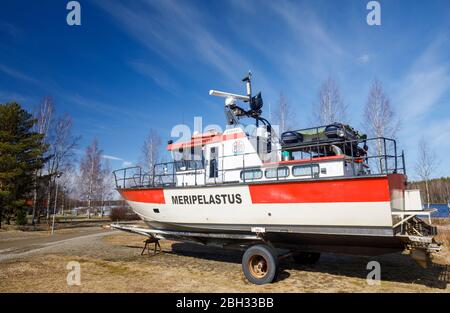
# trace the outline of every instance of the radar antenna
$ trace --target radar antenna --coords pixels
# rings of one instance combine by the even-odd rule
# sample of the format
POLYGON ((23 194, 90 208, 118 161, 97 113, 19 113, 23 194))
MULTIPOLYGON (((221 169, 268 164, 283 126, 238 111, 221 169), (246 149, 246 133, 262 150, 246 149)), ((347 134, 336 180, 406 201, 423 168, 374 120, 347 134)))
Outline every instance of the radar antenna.
POLYGON ((247 95, 242 95, 220 91, 214 90, 210 90, 209 94, 213 96, 224 97, 225 99, 225 113, 227 117, 227 124, 232 125, 239 124, 239 118, 246 117, 250 117, 256 119, 256 125, 258 126, 260 120, 266 125, 270 125, 268 121, 261 117, 262 111, 263 102, 262 97, 260 91, 256 96, 252 96, 252 90, 251 79, 252 75, 250 71, 249 71, 247 76, 242 79, 243 82, 245 82, 246 86, 247 95), (246 110, 236 104, 238 100, 249 103, 250 110, 246 110))
MULTIPOLYGON (((271 138, 272 128, 269 122, 265 118, 261 117, 263 104, 262 96, 260 91, 256 96, 252 96, 252 88, 251 81, 252 75, 250 71, 249 71, 247 76, 242 79, 246 86, 247 95, 242 95, 213 90, 208 91, 210 95, 217 96, 225 98, 225 114, 227 118, 227 125, 238 125, 240 118, 244 117, 255 118, 256 129, 259 127, 259 122, 262 122, 266 128, 268 135, 267 148, 267 152, 271 152, 271 138), (249 110, 246 110, 236 104, 238 100, 249 103, 249 110)), ((259 153, 259 136, 256 136, 257 143, 255 147, 259 153)))

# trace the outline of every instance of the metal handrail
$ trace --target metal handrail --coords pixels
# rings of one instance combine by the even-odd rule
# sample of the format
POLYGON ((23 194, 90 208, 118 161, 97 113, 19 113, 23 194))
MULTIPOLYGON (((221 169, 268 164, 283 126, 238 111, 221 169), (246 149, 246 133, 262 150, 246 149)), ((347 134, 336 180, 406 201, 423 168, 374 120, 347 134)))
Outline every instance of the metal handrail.
MULTIPOLYGON (((124 168, 113 171, 117 189, 128 188, 157 187, 166 186, 172 186, 176 185, 178 176, 191 172, 195 175, 195 180, 194 185, 198 184, 197 178, 199 173, 203 174, 204 180, 204 184, 219 184, 224 182, 226 172, 259 168, 272 165, 250 166, 246 166, 246 156, 259 155, 257 152, 241 153, 242 159, 242 167, 229 168, 224 169, 224 159, 230 157, 236 157, 236 154, 222 156, 217 158, 217 164, 221 163, 222 167, 217 169, 218 173, 213 182, 207 182, 207 169, 205 162, 202 162, 202 166, 198 167, 196 160, 186 160, 166 162, 159 163, 154 165, 151 173, 143 173, 142 168, 138 166, 124 168), (194 164, 194 168, 187 169, 182 172, 176 172, 177 162, 196 161, 188 164, 190 165, 194 164), (163 174, 158 173, 158 168, 163 167, 163 174), (168 168, 172 166, 172 170, 169 174, 168 168), (169 181, 163 181, 170 177, 169 181), (220 181, 216 177, 221 177, 220 181)), ((404 156, 404 151, 398 156, 396 141, 393 139, 382 137, 376 137, 376 138, 360 139, 341 141, 335 142, 343 145, 344 161, 352 165, 352 171, 354 176, 394 173, 401 173, 406 174, 404 156), (354 156, 353 146, 362 143, 366 144, 371 141, 381 141, 383 154, 379 155, 354 156), (371 160, 380 161, 380 168, 376 174, 371 171, 364 174, 356 173, 355 164, 356 160, 365 164, 370 168, 369 163, 371 160), (387 148, 387 143, 393 144, 393 154, 387 148), (346 144, 350 144, 350 156, 346 154, 346 144), (393 166, 388 165, 391 160, 393 166), (401 166, 398 165, 401 161, 401 166)), ((323 146, 326 157, 326 151, 325 147, 330 146, 330 143, 312 143, 314 144, 302 146, 301 157, 301 161, 307 161, 314 162, 317 157, 323 155, 320 151, 323 146), (309 158, 302 158, 305 153, 309 154, 309 158)), ((280 153, 283 149, 271 150, 271 153, 280 153)), ((246 178, 244 174, 242 179, 245 184, 246 178)), ((280 180, 277 170, 276 180, 280 180)), ((313 177, 313 170, 311 167, 311 177, 313 177)))

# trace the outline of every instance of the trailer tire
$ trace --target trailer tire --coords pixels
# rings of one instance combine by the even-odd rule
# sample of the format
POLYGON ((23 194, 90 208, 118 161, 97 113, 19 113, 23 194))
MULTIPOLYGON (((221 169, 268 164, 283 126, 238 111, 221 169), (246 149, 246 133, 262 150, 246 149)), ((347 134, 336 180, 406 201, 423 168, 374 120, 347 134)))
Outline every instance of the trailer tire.
POLYGON ((278 273, 278 256, 275 250, 267 245, 255 245, 248 248, 245 252, 242 259, 242 266, 244 274, 248 281, 254 284, 259 285, 265 284, 273 282, 276 278, 278 273))
POLYGON ((296 263, 301 264, 306 264, 311 265, 316 263, 319 261, 321 254, 316 252, 299 252, 294 254, 293 253, 293 258, 296 263))

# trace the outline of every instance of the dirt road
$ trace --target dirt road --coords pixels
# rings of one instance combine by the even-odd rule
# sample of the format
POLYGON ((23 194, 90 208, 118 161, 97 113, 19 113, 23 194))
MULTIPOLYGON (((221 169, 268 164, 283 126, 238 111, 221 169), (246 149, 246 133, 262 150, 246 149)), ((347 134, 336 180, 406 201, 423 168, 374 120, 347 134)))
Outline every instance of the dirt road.
POLYGON ((450 261, 450 255, 447 249, 434 260, 435 264, 427 269, 420 268, 407 255, 395 254, 372 258, 339 256, 324 254, 315 266, 301 266, 288 259, 283 262, 278 280, 273 284, 261 286, 252 285, 245 280, 241 268, 241 252, 167 241, 161 242, 164 253, 152 257, 140 255, 144 237, 103 229, 99 227, 82 228, 58 230, 53 237, 47 232, 0 232, 0 292, 159 292, 450 292, 450 261), (371 286, 366 283, 367 272, 366 265, 371 259, 381 263, 381 286, 371 286), (66 279, 69 272, 65 266, 71 261, 78 261, 81 267, 81 286, 67 286, 66 279))

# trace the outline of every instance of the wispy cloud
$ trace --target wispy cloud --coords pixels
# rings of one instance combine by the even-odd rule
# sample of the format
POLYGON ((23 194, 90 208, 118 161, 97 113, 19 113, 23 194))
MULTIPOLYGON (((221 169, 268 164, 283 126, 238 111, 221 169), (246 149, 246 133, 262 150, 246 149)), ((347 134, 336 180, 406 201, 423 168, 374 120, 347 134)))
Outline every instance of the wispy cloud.
POLYGON ((133 163, 128 161, 123 161, 122 166, 124 167, 128 167, 133 165, 133 163))
MULTIPOLYGON (((320 85, 320 82, 329 76, 340 72, 346 66, 345 62, 355 63, 355 58, 348 52, 349 47, 338 35, 337 28, 331 27, 329 22, 312 6, 299 1, 231 1, 232 5, 236 11, 230 27, 234 30, 234 35, 254 49, 253 53, 259 58, 263 57, 270 69, 270 86, 276 90, 274 99, 267 99, 276 103, 280 90, 284 91, 289 99, 303 99, 316 93, 312 88, 320 85), (241 18, 243 12, 250 17, 246 19, 241 18)), ((302 113, 297 115, 301 118, 305 116, 303 102, 302 107, 302 113)), ((266 66, 261 66, 267 70, 266 66)))
POLYGON ((358 62, 364 64, 369 63, 371 59, 371 55, 369 54, 363 54, 361 55, 357 58, 357 60, 358 62))
POLYGON ((21 103, 30 103, 34 101, 33 99, 28 96, 13 92, 0 90, 0 103, 11 102, 15 101, 21 103))
POLYGON ((423 114, 430 113, 433 107, 438 104, 443 95, 450 90, 450 78, 449 63, 445 59, 443 52, 449 50, 444 48, 450 46, 449 38, 445 37, 439 37, 429 45, 419 57, 414 62, 405 76, 402 80, 397 90, 396 102, 399 103, 403 118, 410 120, 423 117, 423 114))
POLYGON ((13 78, 17 79, 31 83, 38 85, 40 84, 39 81, 30 76, 27 75, 16 69, 10 67, 3 64, 0 64, 0 72, 2 72, 7 75, 13 78))
POLYGON ((414 169, 414 165, 416 161, 417 140, 422 137, 429 141, 432 148, 437 149, 450 149, 450 119, 446 116, 446 112, 441 112, 444 114, 436 114, 436 108, 445 108, 446 106, 441 102, 445 95, 450 95, 450 65, 445 52, 450 44, 446 36, 439 36, 427 46, 411 65, 396 87, 396 92, 393 98, 393 103, 397 105, 398 111, 403 121, 403 126, 400 132, 400 139, 408 154, 408 160, 407 164, 410 170, 414 169))
POLYGON ((102 158, 108 160, 115 161, 119 161, 121 162, 121 166, 126 167, 132 166, 133 164, 134 163, 129 161, 122 159, 124 158, 116 157, 118 156, 108 155, 104 154, 103 156, 102 154, 102 158))
POLYGON ((64 100, 85 108, 92 112, 95 112, 102 116, 106 116, 113 119, 127 117, 136 121, 148 121, 148 119, 132 110, 130 110, 124 103, 123 107, 117 104, 115 105, 107 103, 93 99, 88 98, 79 94, 66 91, 59 91, 58 93, 64 100))
POLYGON ((18 38, 17 37, 20 32, 18 28, 14 25, 10 23, 0 21, 0 32, 2 32, 14 38, 18 38))
POLYGON ((121 161, 123 161, 123 159, 115 156, 109 155, 104 155, 106 154, 102 155, 102 158, 110 160, 121 161))
POLYGON ((250 62, 235 50, 228 39, 210 30, 208 16, 188 2, 168 0, 164 1, 137 1, 130 3, 110 2, 98 1, 97 4, 116 19, 120 26, 124 28, 131 36, 140 42, 151 51, 155 52, 169 63, 177 70, 185 64, 199 63, 205 66, 210 66, 232 81, 242 78, 242 73, 250 68, 250 62))
POLYGON ((272 9, 280 15, 290 28, 289 30, 295 35, 296 40, 310 46, 312 50, 318 48, 322 51, 337 56, 344 54, 345 51, 339 42, 329 33, 324 26, 324 24, 314 11, 287 1, 278 1, 276 2, 269 2, 272 9))
MULTIPOLYGON (((112 119, 127 117, 134 120, 144 122, 148 122, 148 119, 134 111, 130 111, 128 107, 115 104, 115 105, 89 98, 74 92, 73 89, 69 90, 62 88, 56 83, 54 81, 45 79, 37 80, 27 73, 25 73, 15 68, 0 63, 0 72, 20 81, 32 84, 36 86, 46 93, 60 98, 64 101, 85 108, 91 112, 95 112, 100 115, 108 117, 112 119)), ((18 101, 29 100, 31 99, 9 92, 2 92, 0 96, 8 101, 14 100, 18 101)), ((95 127, 92 124, 91 127, 95 127)))
POLYGON ((165 72, 159 69, 153 65, 140 61, 130 61, 129 64, 136 72, 149 78, 156 84, 160 87, 172 93, 176 91, 177 85, 173 79, 165 72))

